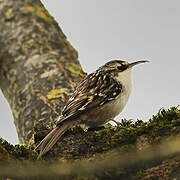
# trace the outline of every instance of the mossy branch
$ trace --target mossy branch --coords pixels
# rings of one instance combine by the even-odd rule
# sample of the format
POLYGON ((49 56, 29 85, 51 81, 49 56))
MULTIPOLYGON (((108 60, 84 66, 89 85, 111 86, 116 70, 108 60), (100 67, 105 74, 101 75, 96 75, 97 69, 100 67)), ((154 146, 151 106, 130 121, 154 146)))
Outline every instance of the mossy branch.
MULTIPOLYGON (((14 147, 3 141, 1 142, 2 162, 7 162, 4 157, 9 157, 10 166, 2 166, 0 175, 6 177, 12 177, 20 179, 49 179, 47 178, 56 179, 60 178, 69 179, 140 179, 146 179, 150 178, 167 179, 172 176, 174 177, 179 174, 173 174, 174 171, 178 171, 180 166, 180 140, 179 136, 180 128, 180 110, 177 108, 172 108, 166 111, 162 110, 148 122, 136 121, 138 122, 126 121, 124 120, 120 127, 113 127, 111 126, 101 130, 84 132, 80 127, 75 127, 68 131, 64 135, 51 151, 46 154, 41 160, 35 161, 38 154, 26 146, 18 146, 14 147), (18 170, 20 165, 21 170, 18 170)), ((39 141, 51 128, 46 127, 41 124, 36 126, 35 131, 35 141, 39 141)))

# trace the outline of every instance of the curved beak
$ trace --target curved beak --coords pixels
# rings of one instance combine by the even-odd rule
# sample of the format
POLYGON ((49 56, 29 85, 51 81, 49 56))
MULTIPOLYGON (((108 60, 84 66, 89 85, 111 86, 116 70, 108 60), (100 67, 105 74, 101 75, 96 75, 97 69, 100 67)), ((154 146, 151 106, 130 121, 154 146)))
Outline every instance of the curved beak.
POLYGON ((129 68, 131 68, 136 65, 139 64, 148 62, 150 61, 137 61, 129 64, 129 68))

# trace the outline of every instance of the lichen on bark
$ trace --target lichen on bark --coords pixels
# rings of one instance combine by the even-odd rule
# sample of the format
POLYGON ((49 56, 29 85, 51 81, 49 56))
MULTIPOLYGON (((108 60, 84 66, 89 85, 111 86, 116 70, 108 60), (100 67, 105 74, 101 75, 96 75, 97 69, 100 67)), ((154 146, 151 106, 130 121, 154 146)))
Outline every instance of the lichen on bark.
POLYGON ((9 0, 0 2, 0 53, 0 86, 4 95, 10 104, 19 138, 20 143, 27 143, 32 137, 32 129, 36 121, 45 122, 55 121, 60 114, 62 108, 67 100, 75 85, 85 74, 79 64, 77 51, 70 45, 62 31, 52 16, 48 12, 39 0, 30 1, 28 0, 17 0, 15 4, 13 0, 9 0), (48 98, 53 90, 59 90, 59 96, 50 99, 48 98))

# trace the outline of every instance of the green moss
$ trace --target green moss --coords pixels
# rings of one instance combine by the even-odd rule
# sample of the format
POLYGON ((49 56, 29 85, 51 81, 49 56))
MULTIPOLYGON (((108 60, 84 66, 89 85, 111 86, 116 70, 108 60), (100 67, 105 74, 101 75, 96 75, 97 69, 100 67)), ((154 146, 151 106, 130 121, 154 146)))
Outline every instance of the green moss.
MULTIPOLYGON (((145 162, 142 157, 146 157, 150 151, 147 148, 146 154, 141 157, 141 151, 138 150, 144 148, 137 148, 137 141, 147 140, 149 144, 148 148, 151 149, 151 144, 155 144, 168 137, 180 133, 180 110, 174 107, 167 110, 161 110, 147 122, 139 121, 134 122, 132 121, 123 120, 120 127, 115 127, 111 126, 107 128, 99 130, 89 130, 86 132, 80 127, 74 127, 66 132, 52 149, 41 158, 45 160, 40 160, 40 164, 48 163, 48 167, 55 159, 61 163, 56 166, 50 167, 46 170, 56 178, 56 174, 54 174, 59 167, 58 166, 63 164, 64 172, 72 171, 73 175, 71 179, 126 179, 142 179, 149 176, 154 177, 169 177, 172 172, 178 168, 180 163, 178 163, 180 158, 169 161, 154 160, 145 162), (162 167, 166 172, 167 167, 169 171, 161 176, 161 171, 162 167), (137 154, 139 160, 135 159, 137 154), (71 167, 67 170, 65 167, 71 167), (155 169, 151 168, 155 165, 155 169), (80 173, 78 176, 76 172, 80 173)), ((38 154, 31 150, 31 147, 23 145, 19 145, 13 146, 0 138, 0 160, 7 161, 6 157, 15 161, 19 160, 31 162, 35 160, 38 154)), ((49 127, 40 122, 35 125, 34 139, 37 144, 52 128, 52 123, 49 127)))
POLYGON ((0 159, 3 160, 7 161, 8 160, 13 161, 11 160, 16 160, 21 159, 33 161, 34 160, 37 158, 37 153, 35 151, 31 150, 31 148, 29 146, 25 145, 16 145, 14 146, 9 143, 1 138, 0 141, 0 159))
POLYGON ((127 144, 132 143, 134 143, 136 139, 137 135, 136 131, 134 127, 124 127, 120 129, 117 133, 112 136, 112 144, 122 144, 127 143, 125 144, 129 143, 127 144))
MULTIPOLYGON (((94 154, 106 152, 114 148, 118 148, 122 151, 126 152, 130 149, 136 149, 135 145, 138 138, 143 135, 146 135, 149 144, 153 144, 158 142, 168 135, 178 133, 180 129, 179 125, 180 121, 180 111, 174 107, 166 111, 164 110, 159 111, 158 114, 152 117, 149 122, 138 121, 136 122, 124 120, 120 127, 115 127, 111 126, 108 128, 96 131, 89 131, 85 132, 79 127, 75 127, 72 129, 67 131, 50 152, 48 152, 46 156, 45 154, 44 158, 48 157, 48 159, 52 157, 70 159, 75 159, 88 158, 93 156, 94 154)), ((39 141, 50 131, 52 127, 49 129, 41 124, 36 133, 35 138, 35 142, 39 141)))
POLYGON ((30 160, 36 160, 37 158, 37 153, 30 148, 29 146, 25 145, 15 145, 15 148, 13 152, 12 150, 12 154, 15 158, 16 156, 16 159, 22 158, 30 160))

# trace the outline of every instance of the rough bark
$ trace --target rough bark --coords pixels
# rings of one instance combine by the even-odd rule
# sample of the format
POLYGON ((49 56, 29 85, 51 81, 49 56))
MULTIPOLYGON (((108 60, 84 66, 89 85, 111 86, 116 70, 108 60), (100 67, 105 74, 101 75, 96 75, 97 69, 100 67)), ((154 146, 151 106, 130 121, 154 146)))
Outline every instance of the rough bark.
POLYGON ((32 132, 33 126, 37 121, 46 123, 55 121, 59 114, 74 86, 84 75, 84 73, 78 61, 78 55, 75 49, 70 45, 62 31, 52 16, 48 12, 39 0, 1 0, 0 3, 0 79, 0 86, 4 95, 9 103, 10 104, 19 138, 20 143, 27 143, 32 136, 32 132))

